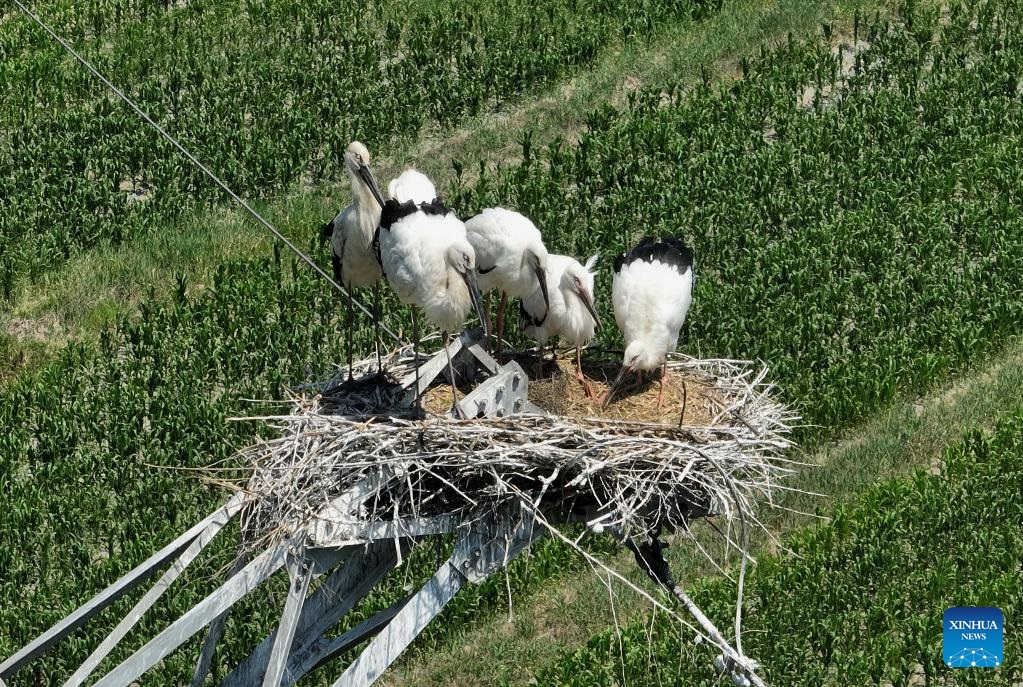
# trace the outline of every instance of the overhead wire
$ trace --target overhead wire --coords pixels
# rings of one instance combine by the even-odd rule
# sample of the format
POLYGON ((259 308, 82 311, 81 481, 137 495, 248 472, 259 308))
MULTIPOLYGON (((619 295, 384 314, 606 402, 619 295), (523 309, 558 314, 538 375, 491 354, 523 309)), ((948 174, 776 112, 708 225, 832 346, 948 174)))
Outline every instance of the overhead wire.
MULTIPOLYGON (((145 121, 156 130, 193 164, 212 180, 215 184, 254 218, 260 224, 334 288, 346 297, 350 297, 348 291, 294 244, 281 232, 252 207, 175 138, 156 122, 127 95, 107 78, 88 60, 78 52, 35 13, 19 0, 13 0, 14 4, 27 16, 40 27, 145 121)), ((379 327, 400 345, 405 343, 400 337, 382 323, 379 327)), ((364 313, 374 319, 374 314, 365 306, 353 297, 352 302, 364 313)))

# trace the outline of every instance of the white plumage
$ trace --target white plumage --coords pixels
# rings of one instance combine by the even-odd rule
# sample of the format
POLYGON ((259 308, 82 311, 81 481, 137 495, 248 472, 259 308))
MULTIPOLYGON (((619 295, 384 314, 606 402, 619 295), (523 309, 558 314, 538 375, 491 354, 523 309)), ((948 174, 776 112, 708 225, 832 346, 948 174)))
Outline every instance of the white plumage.
POLYGON ((612 287, 612 300, 616 321, 623 334, 625 347, 622 369, 605 401, 609 401, 627 374, 662 368, 661 383, 658 405, 662 405, 664 375, 666 371, 667 354, 676 349, 680 330, 684 323, 691 304, 694 276, 692 251, 680 239, 668 238, 658 241, 651 237, 646 237, 628 253, 619 255, 615 260, 615 271, 612 287))
POLYGON ((381 227, 379 243, 384 274, 401 302, 421 309, 429 322, 444 331, 453 332, 462 328, 473 305, 471 290, 466 281, 466 274, 475 270, 475 253, 465 237, 464 225, 453 213, 441 214, 429 214, 417 208, 413 213, 399 219, 389 227, 381 227))
MULTIPOLYGON (((377 238, 383 272, 401 302, 421 310, 427 321, 441 329, 446 349, 449 332, 458 331, 463 327, 472 308, 483 321, 481 300, 476 279, 476 254, 467 239, 464 224, 437 199, 432 198, 427 202, 417 200, 427 188, 420 182, 427 177, 409 169, 389 186, 396 196, 385 203, 377 238), (405 184, 406 179, 413 179, 417 183, 405 184)), ((418 326, 414 320, 417 344, 418 349, 418 326)))
POLYGON ((517 212, 498 207, 487 209, 466 221, 465 225, 468 239, 476 252, 480 289, 484 292, 496 288, 506 292, 509 296, 520 298, 530 295, 541 286, 540 279, 547 267, 548 253, 538 229, 528 218, 517 212))
POLYGON ((524 331, 538 341, 541 361, 544 347, 550 338, 557 336, 576 348, 577 377, 584 386, 588 395, 592 395, 592 389, 581 370, 581 347, 591 339, 599 322, 594 296, 594 274, 592 270, 596 262, 596 256, 590 257, 585 266, 569 256, 552 254, 548 256, 547 279, 549 286, 549 305, 545 305, 543 295, 539 288, 521 301, 520 323, 524 331))
POLYGON ((392 179, 388 186, 389 197, 400 203, 411 201, 417 203, 429 203, 439 196, 431 180, 424 174, 414 169, 409 168, 396 178, 392 179))
MULTIPOLYGON (((354 315, 352 289, 374 285, 383 274, 372 246, 376 228, 379 223, 383 202, 376 181, 369 168, 370 154, 363 144, 354 140, 348 147, 345 154, 345 167, 352 189, 352 203, 347 206, 324 227, 323 233, 330 235, 333 278, 348 291, 348 361, 350 378, 352 373, 352 346, 354 315)), ((375 328, 379 325, 378 314, 374 319, 375 328)))
POLYGON ((467 237, 475 251, 481 292, 499 289, 502 293, 498 314, 497 336, 499 344, 503 333, 504 310, 508 296, 523 298, 539 290, 542 297, 544 313, 548 304, 548 285, 546 279, 548 252, 543 243, 540 232, 531 220, 520 213, 502 208, 487 208, 465 222, 467 237))
POLYGON ((346 167, 352 190, 352 203, 343 209, 328 225, 324 232, 331 235, 332 262, 335 278, 344 288, 369 286, 380 278, 382 272, 372 247, 375 231, 379 223, 383 201, 379 197, 379 191, 369 169, 370 156, 368 150, 356 140, 349 145, 345 155, 346 167))

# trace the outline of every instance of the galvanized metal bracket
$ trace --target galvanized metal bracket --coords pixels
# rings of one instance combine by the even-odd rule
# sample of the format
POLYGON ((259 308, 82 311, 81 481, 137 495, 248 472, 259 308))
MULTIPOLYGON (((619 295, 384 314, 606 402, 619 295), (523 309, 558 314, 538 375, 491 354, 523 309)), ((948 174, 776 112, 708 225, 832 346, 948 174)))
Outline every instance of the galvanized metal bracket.
POLYGON ((335 523, 327 523, 322 520, 317 521, 309 542, 318 547, 330 547, 362 545, 372 541, 389 539, 416 538, 453 532, 462 524, 461 518, 452 515, 413 518, 390 521, 379 521, 357 522, 348 520, 335 523))
POLYGON ((526 547, 544 534, 544 528, 536 522, 534 515, 516 502, 512 502, 494 512, 491 516, 477 522, 456 544, 453 560, 459 571, 471 582, 479 584, 492 574, 503 568, 526 547))
MULTIPOLYGON (((467 367, 481 365, 491 374, 497 373, 501 366, 483 347, 483 333, 479 328, 465 331, 458 337, 448 343, 447 351, 441 349, 419 367, 418 376, 420 383, 419 392, 423 391, 440 375, 446 373, 449 353, 452 360, 452 366, 464 373, 467 367)), ((398 384, 404 389, 413 389, 418 374, 414 371, 407 374, 398 384)))
POLYGON ((483 416, 503 417, 523 411, 528 401, 527 394, 528 378, 520 366, 513 361, 505 365, 495 374, 481 384, 458 403, 464 418, 475 418, 483 416))
MULTIPOLYGON (((462 416, 472 418, 484 416, 501 415, 465 402, 469 398, 479 395, 485 400, 484 406, 493 406, 495 399, 491 391, 495 385, 507 384, 506 374, 520 375, 524 388, 527 377, 520 366, 513 361, 502 366, 483 348, 483 330, 475 329, 464 332, 458 339, 449 343, 447 352, 442 349, 420 367, 418 373, 418 394, 415 388, 417 376, 416 372, 408 373, 399 383, 402 388, 409 390, 409 403, 432 384, 437 377, 446 375, 449 353, 452 361, 452 366, 460 377, 472 377, 481 365, 490 376, 459 404, 462 416), (503 381, 495 382, 499 377, 503 381)), ((500 412, 505 415, 515 412, 543 413, 542 409, 528 403, 523 390, 520 406, 516 411, 499 405, 500 412)))

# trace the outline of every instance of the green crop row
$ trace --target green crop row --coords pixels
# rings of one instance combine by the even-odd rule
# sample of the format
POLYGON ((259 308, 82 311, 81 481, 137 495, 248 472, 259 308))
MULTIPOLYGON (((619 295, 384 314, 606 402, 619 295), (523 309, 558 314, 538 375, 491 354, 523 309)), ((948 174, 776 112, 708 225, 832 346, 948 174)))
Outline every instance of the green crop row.
MULTIPOLYGON (((857 22, 858 53, 840 56, 825 42, 793 42, 741 64, 746 77, 722 88, 704 84, 689 90, 648 91, 637 94, 626 109, 597 109, 576 145, 524 146, 524 164, 488 174, 471 188, 456 187, 455 204, 467 215, 482 207, 504 203, 527 213, 545 233, 550 249, 582 257, 599 252, 598 301, 610 322, 611 257, 647 233, 684 235, 695 248, 698 282, 680 348, 695 355, 763 359, 806 419, 827 434, 900 395, 918 391, 998 346, 1023 320, 1023 112, 1020 79, 1023 68, 1023 14, 1015 2, 954 3, 941 26, 936 12, 914 11, 910 3, 899 22, 857 22), (843 61, 850 73, 841 79, 843 61)), ((611 325, 598 334, 603 345, 621 345, 617 329, 611 325)))
MULTIPOLYGON (((355 136, 377 151, 388 141, 415 137, 428 122, 449 123, 547 83, 571 68, 587 64, 609 44, 639 36, 713 6, 713 0, 645 0, 631 4, 597 0, 560 0, 537 7, 523 0, 413 3, 262 0, 250 1, 131 2, 94 0, 48 4, 39 10, 63 34, 70 36, 80 51, 241 194, 267 195, 299 182, 340 176, 345 146, 355 136)), ((116 243, 164 227, 190 209, 221 199, 218 189, 19 12, 10 13, 0 35, 0 213, 0 297, 8 297, 20 277, 37 275, 77 252, 102 243, 116 243)))
MULTIPOLYGON (((973 6, 954 5, 940 34, 936 17, 909 13, 899 24, 865 23, 860 35, 871 42, 837 100, 797 107, 806 84, 815 83, 822 94, 839 66, 827 46, 792 42, 743 65, 747 78, 721 90, 705 84, 688 93, 640 93, 625 110, 598 109, 577 145, 525 150, 525 163, 450 194, 463 214, 487 204, 514 205, 535 217, 554 249, 575 254, 604 253, 600 295, 607 316, 610 254, 646 231, 684 233, 696 248, 700 280, 681 348, 698 354, 764 358, 774 367, 773 377, 822 433, 854 420, 879 403, 944 377, 1014 333, 1022 310, 1021 115, 1018 81, 1023 36, 1018 6, 1005 0, 973 6)), ((78 346, 0 393, 0 488, 7 498, 0 514, 0 655, 10 653, 212 508, 223 496, 180 468, 200 468, 225 459, 260 427, 224 419, 266 410, 241 399, 283 397, 283 387, 324 376, 344 354, 339 303, 303 270, 274 260, 251 260, 226 267, 214 285, 198 297, 142 298, 141 318, 123 321, 95 346, 78 346)), ((12 684, 44 684, 88 652, 111 622, 105 620, 12 684)), ((274 606, 258 600, 248 607, 218 665, 230 664, 270 622, 274 606)), ((569 569, 574 558, 560 547, 545 546, 532 564, 513 571, 514 588, 522 592, 552 573, 569 569)), ((190 575, 185 591, 167 600, 139 634, 149 633, 203 594, 216 564, 190 575)), ((457 599, 448 618, 468 619, 504 598, 500 579, 457 599)), ((171 683, 189 671, 184 651, 165 666, 171 683)), ((425 555, 410 575, 422 577, 431 561, 425 555)), ((384 306, 391 322, 402 313, 391 299, 384 306)), ((400 593, 400 580, 376 604, 400 593)), ((365 351, 371 330, 363 328, 358 335, 365 351)), ((232 549, 228 541, 219 550, 221 565, 232 549)), ((603 343, 616 342, 610 327, 603 343)))
MULTIPOLYGON (((951 606, 994 606, 1002 609, 1008 628, 1015 627, 1023 609, 1023 502, 1018 498, 1023 485, 1023 408, 989 437, 975 432, 947 452, 940 476, 920 470, 914 477, 881 484, 850 506, 837 509, 830 524, 799 533, 787 542, 793 553, 783 558, 762 558, 747 581, 742 634, 745 653, 763 663, 761 674, 770 685, 804 686, 889 685, 1014 685, 1023 679, 1020 633, 1005 631, 1004 665, 997 669, 949 669, 944 666, 942 649, 943 611, 951 606)), ((696 645, 663 615, 652 624, 640 623, 593 637, 584 648, 567 655, 537 678, 541 685, 721 685, 732 681, 714 675, 711 648, 696 645)), ((735 585, 721 579, 698 586, 694 598, 728 636, 734 617, 735 585)))

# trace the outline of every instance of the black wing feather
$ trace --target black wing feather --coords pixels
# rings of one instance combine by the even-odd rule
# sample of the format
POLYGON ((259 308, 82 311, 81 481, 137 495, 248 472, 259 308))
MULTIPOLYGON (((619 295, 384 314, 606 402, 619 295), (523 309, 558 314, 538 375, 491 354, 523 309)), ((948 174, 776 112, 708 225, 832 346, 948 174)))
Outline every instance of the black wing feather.
POLYGON ((638 260, 649 262, 658 261, 673 267, 681 274, 692 268, 693 264, 693 252, 685 243, 683 239, 676 237, 666 237, 659 240, 651 236, 646 236, 632 249, 626 253, 622 253, 614 258, 614 273, 619 273, 624 266, 638 260))
POLYGON ((417 212, 419 208, 412 200, 400 203, 393 199, 389 199, 385 203, 382 209, 380 224, 384 229, 389 229, 395 223, 401 219, 417 212))
POLYGON ((544 313, 543 317, 537 318, 530 314, 524 307, 524 303, 520 300, 519 302, 520 314, 520 327, 523 329, 528 326, 538 327, 543 325, 550 311, 544 313))
POLYGON ((337 284, 344 286, 341 258, 331 250, 331 261, 333 276, 337 284))
POLYGON ((329 241, 332 237, 335 229, 334 224, 333 218, 322 226, 320 232, 320 236, 322 241, 329 241))
POLYGON ((447 215, 451 210, 445 206, 440 197, 438 197, 428 203, 424 203, 420 204, 420 208, 426 215, 447 215))
POLYGON ((387 200, 382 209, 380 226, 387 230, 396 222, 408 216, 420 211, 427 215, 447 215, 452 211, 444 205, 440 197, 426 203, 417 204, 410 200, 400 204, 394 199, 387 200))
POLYGON ((375 230, 371 246, 377 263, 381 268, 383 267, 381 255, 380 236, 381 227, 378 225, 375 230))

